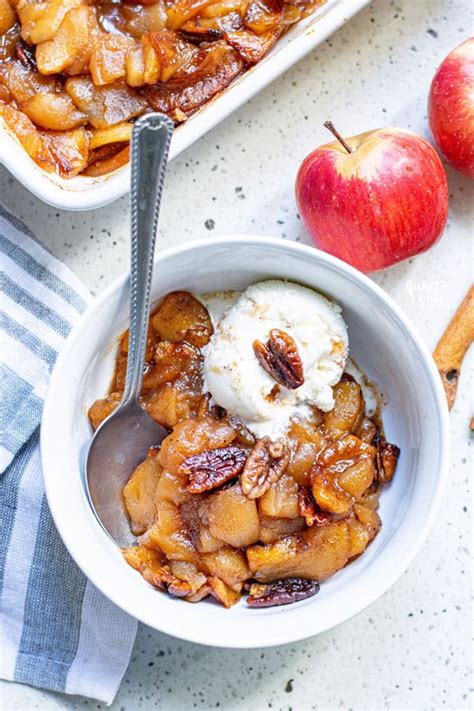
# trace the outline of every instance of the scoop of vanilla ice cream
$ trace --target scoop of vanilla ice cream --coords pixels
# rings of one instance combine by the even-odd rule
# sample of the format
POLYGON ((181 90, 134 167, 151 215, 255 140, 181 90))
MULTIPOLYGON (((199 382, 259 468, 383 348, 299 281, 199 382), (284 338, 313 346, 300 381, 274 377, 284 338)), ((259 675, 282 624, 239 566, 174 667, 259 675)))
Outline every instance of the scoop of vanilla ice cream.
POLYGON ((269 280, 249 286, 225 312, 215 325, 215 330, 204 356, 205 387, 211 394, 214 400, 231 414, 238 416, 257 437, 268 436, 275 438, 286 432, 291 420, 310 416, 312 405, 329 412, 334 406, 332 388, 340 379, 347 359, 348 347, 347 329, 341 314, 341 308, 317 292, 297 284, 278 280, 269 280), (253 348, 254 341, 268 342, 270 330, 275 328, 284 331, 294 339, 304 368, 304 383, 293 391, 280 386, 275 389, 276 382, 262 367, 256 357, 253 348))

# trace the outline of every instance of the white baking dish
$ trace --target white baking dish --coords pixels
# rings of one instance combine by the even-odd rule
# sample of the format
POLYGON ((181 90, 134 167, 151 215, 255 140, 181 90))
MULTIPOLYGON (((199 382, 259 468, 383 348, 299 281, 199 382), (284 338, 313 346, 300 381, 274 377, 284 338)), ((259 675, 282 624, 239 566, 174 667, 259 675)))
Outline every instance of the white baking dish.
MULTIPOLYGON (((329 0, 311 16, 294 26, 259 64, 249 70, 224 91, 205 106, 175 131, 170 150, 170 159, 176 156, 299 60, 362 9, 371 0, 329 0)), ((71 210, 86 210, 100 207, 117 199, 127 193, 129 188, 129 166, 124 167, 110 174, 99 178, 77 177, 67 180, 49 174, 39 168, 27 154, 0 118, 0 161, 30 191, 45 202, 55 207, 71 210)))

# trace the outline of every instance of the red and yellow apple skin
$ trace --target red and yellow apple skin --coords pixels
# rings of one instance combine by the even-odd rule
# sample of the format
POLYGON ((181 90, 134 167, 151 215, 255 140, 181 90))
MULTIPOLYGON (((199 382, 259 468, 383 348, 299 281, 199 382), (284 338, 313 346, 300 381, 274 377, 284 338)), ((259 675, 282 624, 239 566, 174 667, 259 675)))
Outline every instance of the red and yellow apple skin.
POLYGON ((451 52, 439 67, 432 82, 428 104, 428 113, 430 126, 435 142, 450 164, 459 171, 474 180, 474 38, 470 38, 451 52))
POLYGON ((338 140, 319 147, 304 160, 298 172, 296 183, 296 196, 299 212, 317 247, 347 262, 364 272, 372 272, 386 268, 429 249, 442 235, 448 215, 448 191, 446 174, 438 154, 428 142, 414 133, 396 128, 385 128, 364 133, 344 140, 351 150, 350 154, 338 140))

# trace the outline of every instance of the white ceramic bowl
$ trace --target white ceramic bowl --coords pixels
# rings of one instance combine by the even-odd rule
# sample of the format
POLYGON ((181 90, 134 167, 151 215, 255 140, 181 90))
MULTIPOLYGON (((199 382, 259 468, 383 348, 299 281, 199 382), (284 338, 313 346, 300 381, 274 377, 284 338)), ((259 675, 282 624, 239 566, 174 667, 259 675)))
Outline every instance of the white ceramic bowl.
POLYGON ((286 607, 251 610, 243 600, 229 611, 211 601, 192 605, 155 590, 124 562, 119 550, 103 531, 90 508, 84 488, 84 455, 92 434, 85 413, 92 402, 106 393, 111 379, 118 336, 128 325, 128 277, 120 277, 92 304, 70 336, 54 370, 44 410, 41 437, 42 460, 48 502, 60 535, 78 565, 96 586, 116 604, 151 627, 187 640, 224 647, 260 647, 292 642, 324 631, 356 614, 383 594, 400 576, 416 555, 433 523, 441 499, 447 464, 448 416, 444 394, 432 358, 402 311, 375 283, 346 264, 315 249, 279 239, 239 236, 206 240, 163 252, 157 258, 152 290, 154 301, 176 288, 199 292, 221 289, 238 289, 268 277, 287 278, 326 292, 340 303, 349 329, 351 354, 370 379, 377 383, 388 400, 383 416, 388 439, 401 447, 401 456, 394 481, 382 492, 380 512, 383 529, 362 556, 322 584, 318 596, 286 607))
MULTIPOLYGON (((224 119, 329 36, 367 4, 370 0, 327 0, 325 4, 309 17, 296 25, 278 41, 276 45, 263 60, 240 77, 187 121, 175 130, 170 150, 170 159, 176 156, 224 119)), ((100 207, 117 199, 128 192, 130 181, 129 166, 98 178, 79 176, 67 180, 44 172, 27 154, 0 117, 0 162, 29 190, 43 201, 55 207, 68 210, 86 210, 100 207)))

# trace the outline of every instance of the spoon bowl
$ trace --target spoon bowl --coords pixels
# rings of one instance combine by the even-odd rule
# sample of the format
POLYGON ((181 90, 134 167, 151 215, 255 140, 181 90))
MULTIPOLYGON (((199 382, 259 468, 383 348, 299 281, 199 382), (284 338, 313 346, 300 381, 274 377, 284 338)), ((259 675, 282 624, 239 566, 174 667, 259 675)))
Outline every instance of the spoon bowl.
POLYGON ((95 512, 105 531, 122 547, 133 545, 135 541, 124 506, 122 491, 131 474, 145 458, 150 447, 159 445, 168 432, 150 417, 135 400, 116 411, 105 420, 97 431, 87 457, 87 471, 88 493, 95 512))

